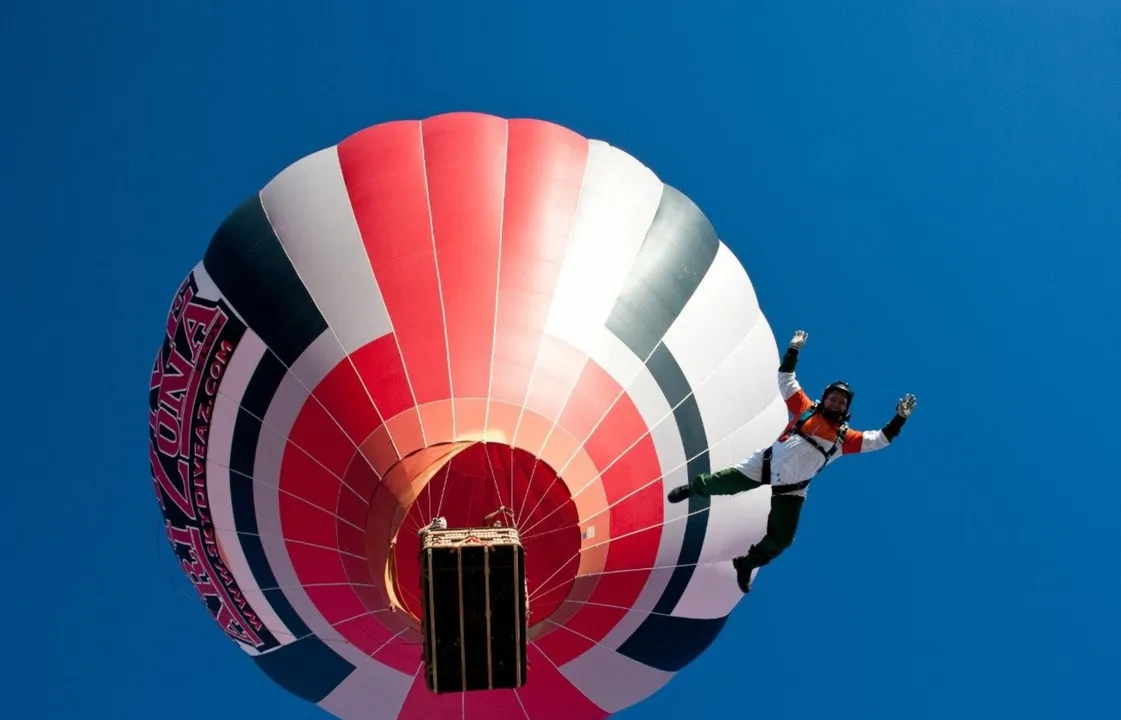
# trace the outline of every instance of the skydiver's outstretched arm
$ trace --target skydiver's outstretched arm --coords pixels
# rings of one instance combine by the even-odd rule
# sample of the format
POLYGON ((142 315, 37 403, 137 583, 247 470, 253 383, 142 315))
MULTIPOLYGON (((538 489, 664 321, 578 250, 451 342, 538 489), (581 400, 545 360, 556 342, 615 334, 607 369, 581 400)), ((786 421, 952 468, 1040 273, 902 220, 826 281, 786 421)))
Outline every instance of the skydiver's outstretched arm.
POLYGON ((914 395, 907 393, 897 404, 896 413, 883 427, 877 430, 863 431, 849 429, 842 444, 842 453, 846 454, 871 452, 885 448, 899 435, 907 419, 912 412, 916 404, 914 395))
POLYGON ((812 402, 800 386, 795 373, 800 351, 808 338, 806 331, 798 330, 794 334, 781 361, 778 371, 778 382, 780 391, 789 412, 793 415, 797 416, 811 406, 812 402))

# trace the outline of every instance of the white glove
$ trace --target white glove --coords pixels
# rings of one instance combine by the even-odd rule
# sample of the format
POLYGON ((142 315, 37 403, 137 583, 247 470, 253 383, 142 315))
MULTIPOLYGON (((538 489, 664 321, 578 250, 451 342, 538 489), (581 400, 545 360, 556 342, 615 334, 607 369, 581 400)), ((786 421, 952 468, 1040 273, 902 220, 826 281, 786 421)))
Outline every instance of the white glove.
POLYGON ((913 411, 916 405, 916 399, 913 394, 907 393, 898 403, 896 409, 897 414, 904 418, 908 418, 913 411))
POLYGON ((803 347, 808 338, 808 334, 802 330, 796 330, 789 344, 789 347, 799 350, 803 347))

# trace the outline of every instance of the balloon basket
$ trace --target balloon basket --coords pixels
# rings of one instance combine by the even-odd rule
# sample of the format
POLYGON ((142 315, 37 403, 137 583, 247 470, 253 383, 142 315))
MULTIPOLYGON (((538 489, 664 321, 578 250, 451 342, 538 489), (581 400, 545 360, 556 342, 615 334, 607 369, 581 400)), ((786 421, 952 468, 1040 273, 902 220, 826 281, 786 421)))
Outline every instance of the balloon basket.
POLYGON ((528 607, 524 554, 517 529, 502 527, 444 529, 430 526, 420 532, 421 598, 423 613, 424 657, 427 687, 433 694, 517 688, 525 684, 527 668, 526 656, 528 607))

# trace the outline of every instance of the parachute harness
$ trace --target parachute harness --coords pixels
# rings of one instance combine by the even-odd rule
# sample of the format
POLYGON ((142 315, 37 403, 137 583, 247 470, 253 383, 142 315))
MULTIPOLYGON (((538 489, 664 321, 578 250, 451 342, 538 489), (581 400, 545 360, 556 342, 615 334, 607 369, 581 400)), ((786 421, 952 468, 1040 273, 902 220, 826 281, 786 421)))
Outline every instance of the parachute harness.
MULTIPOLYGON (((823 455, 823 464, 809 479, 787 485, 772 486, 772 494, 778 495, 792 493, 807 488, 812 479, 822 470, 841 447, 848 427, 847 423, 842 423, 839 427, 834 441, 831 448, 827 451, 811 439, 802 429, 805 424, 818 410, 818 403, 814 404, 799 416, 791 428, 779 438, 779 442, 785 442, 791 434, 800 436, 810 445, 823 455)), ((771 462, 774 445, 767 447, 763 454, 762 478, 763 484, 771 485, 771 462)))

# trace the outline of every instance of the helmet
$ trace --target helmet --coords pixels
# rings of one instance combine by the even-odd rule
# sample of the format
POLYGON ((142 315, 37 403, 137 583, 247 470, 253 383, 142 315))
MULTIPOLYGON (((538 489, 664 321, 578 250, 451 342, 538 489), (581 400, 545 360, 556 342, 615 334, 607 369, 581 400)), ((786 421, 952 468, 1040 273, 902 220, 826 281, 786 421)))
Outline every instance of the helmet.
POLYGON ((850 417, 850 412, 854 394, 850 386, 845 381, 836 381, 827 386, 822 393, 821 400, 823 401, 832 393, 840 393, 846 396, 848 402, 844 413, 838 413, 821 406, 821 413, 829 420, 835 422, 846 422, 850 417))

